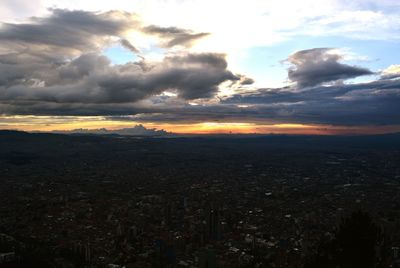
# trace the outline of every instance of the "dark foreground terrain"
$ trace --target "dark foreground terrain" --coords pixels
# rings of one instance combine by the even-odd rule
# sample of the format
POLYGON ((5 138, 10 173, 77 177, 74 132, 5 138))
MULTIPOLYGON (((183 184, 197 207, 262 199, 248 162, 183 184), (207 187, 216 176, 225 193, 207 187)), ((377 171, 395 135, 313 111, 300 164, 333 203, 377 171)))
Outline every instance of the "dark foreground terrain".
MULTIPOLYGON (((272 136, 260 137, 237 137, 141 138, 114 136, 73 136, 50 134, 31 134, 0 130, 0 267, 334 267, 332 263, 349 260, 363 254, 362 249, 371 243, 370 262, 377 267, 395 267, 400 239, 400 135, 351 137, 272 136), (360 231, 360 243, 345 240, 354 233, 351 228, 360 231), (363 211, 354 217, 359 223, 351 225, 350 216, 355 211, 363 211), (347 252, 346 247, 355 249, 347 252)), ((354 264, 346 267, 375 267, 368 264, 354 264)))

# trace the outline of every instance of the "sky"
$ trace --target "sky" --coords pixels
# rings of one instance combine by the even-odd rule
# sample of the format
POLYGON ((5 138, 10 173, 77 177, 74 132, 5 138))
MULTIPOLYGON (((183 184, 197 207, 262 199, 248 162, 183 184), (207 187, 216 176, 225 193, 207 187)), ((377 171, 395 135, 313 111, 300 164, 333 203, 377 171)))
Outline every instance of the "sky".
POLYGON ((348 134, 375 134, 400 132, 400 0, 368 0, 317 0, 290 1, 250 0, 245 1, 185 0, 2 0, 0 7, 0 129, 15 129, 29 131, 62 131, 98 129, 129 129, 139 124, 149 129, 163 129, 169 132, 206 134, 225 133, 348 134))

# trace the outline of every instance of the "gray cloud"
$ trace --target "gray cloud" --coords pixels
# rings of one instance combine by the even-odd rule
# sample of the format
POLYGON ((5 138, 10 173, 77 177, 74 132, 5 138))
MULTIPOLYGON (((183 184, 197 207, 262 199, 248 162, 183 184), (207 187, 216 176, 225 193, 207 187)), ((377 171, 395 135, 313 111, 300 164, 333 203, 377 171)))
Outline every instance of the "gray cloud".
POLYGON ((173 27, 163 27, 152 25, 146 27, 143 27, 143 31, 150 34, 157 35, 165 40, 163 45, 166 47, 172 47, 177 45, 188 46, 192 46, 193 42, 197 40, 205 37, 209 35, 209 33, 194 33, 190 30, 173 27))
POLYGON ((33 55, 40 58, 44 57, 53 58, 60 60, 67 56, 76 56, 86 52, 100 50, 106 42, 111 42, 111 37, 122 37, 128 29, 133 29, 139 27, 140 23, 134 14, 117 11, 112 11, 104 13, 95 13, 84 11, 73 11, 54 9, 49 17, 40 18, 34 17, 29 22, 20 24, 4 23, 0 29, 0 40, 2 49, 33 55))
POLYGON ((241 81, 241 85, 250 85, 254 83, 254 80, 252 78, 243 76, 240 78, 242 78, 241 81))
POLYGON ((138 49, 134 46, 127 40, 125 39, 121 39, 121 41, 120 41, 122 46, 131 51, 135 53, 140 53, 140 50, 138 49))
POLYGON ((222 103, 228 105, 248 105, 253 112, 252 118, 263 118, 273 120, 296 123, 308 123, 342 125, 377 125, 400 124, 400 80, 392 79, 386 79, 367 83, 334 85, 332 86, 319 86, 310 88, 306 90, 297 90, 289 87, 283 88, 261 89, 251 93, 245 94, 240 94, 224 99, 222 103))
MULTIPOLYGON (((213 97, 217 93, 219 84, 226 81, 236 81, 242 79, 228 70, 225 55, 216 53, 178 54, 166 57, 162 62, 150 62, 143 59, 138 62, 131 62, 121 65, 113 65, 107 57, 101 55, 101 49, 113 42, 119 41, 121 45, 135 53, 140 54, 139 50, 125 38, 126 32, 132 29, 143 30, 141 23, 134 14, 116 11, 97 13, 82 11, 72 11, 55 9, 47 18, 31 18, 30 22, 19 24, 4 23, 0 29, 0 113, 28 113, 31 106, 32 111, 56 113, 57 109, 63 115, 67 106, 73 107, 82 113, 89 113, 100 110, 92 106, 97 103, 108 112, 108 104, 129 103, 131 104, 158 94, 166 90, 175 90, 180 98, 188 100, 213 97)), ((158 35, 169 40, 172 46, 176 44, 186 45, 201 37, 187 30, 150 26, 145 28, 147 33, 158 35)))
POLYGON ((374 82, 350 85, 318 86, 305 91, 298 91, 291 88, 257 89, 251 93, 243 93, 224 99, 219 103, 208 104, 193 106, 187 104, 183 101, 175 101, 175 97, 159 97, 153 96, 150 103, 63 103, 30 101, 6 103, 7 107, 0 105, 0 114, 2 109, 15 114, 68 115, 102 115, 115 120, 127 120, 147 122, 192 123, 208 121, 270 123, 292 123, 315 124, 344 125, 391 125, 400 124, 400 80, 379 80, 374 82))
MULTIPOLYGON (((25 86, 44 81, 51 86, 58 75, 57 70, 68 63, 71 59, 86 54, 100 51, 115 38, 124 39, 125 32, 132 28, 139 27, 140 23, 134 14, 124 12, 114 11, 103 13, 95 13, 83 11, 73 11, 54 9, 48 17, 38 18, 34 17, 27 22, 18 24, 8 23, 3 23, 0 28, 0 86, 10 87, 15 86, 25 86)), ((122 41, 127 47, 129 42, 122 41)))
POLYGON ((0 102, 5 103, 20 103, 29 101, 63 103, 122 103, 135 102, 170 89, 176 90, 180 97, 186 100, 212 97, 218 90, 218 85, 225 81, 232 81, 241 79, 228 71, 224 55, 212 53, 190 54, 166 57, 161 63, 154 63, 151 69, 145 70, 133 62, 122 65, 111 65, 108 59, 104 56, 92 53, 83 55, 71 61, 51 69, 46 65, 40 70, 26 70, 24 77, 14 77, 14 82, 11 82, 12 77, 7 74, 7 85, 0 92, 0 102), (40 81, 40 85, 33 86, 26 81, 40 81))
POLYGON ((141 21, 135 14, 121 11, 111 11, 103 13, 97 13, 86 11, 74 11, 58 9, 52 9, 49 17, 33 17, 27 22, 18 24, 14 23, 2 23, 0 30, 0 50, 22 54, 26 54, 38 59, 45 58, 46 60, 61 61, 65 59, 65 57, 78 56, 83 53, 99 51, 108 44, 115 42, 115 38, 120 40, 121 45, 135 53, 139 53, 138 49, 126 39, 126 35, 129 30, 134 30, 157 36, 163 40, 162 44, 166 47, 172 47, 178 45, 187 46, 191 46, 193 42, 210 34, 207 33, 194 33, 189 30, 173 27, 143 26, 141 21))
POLYGON ((289 68, 288 73, 289 79, 297 83, 299 87, 306 87, 315 86, 323 83, 352 78, 364 75, 371 75, 373 72, 365 68, 340 63, 341 57, 340 55, 332 53, 332 49, 326 48, 316 48, 312 49, 299 51, 291 55, 288 60, 293 66, 289 68))

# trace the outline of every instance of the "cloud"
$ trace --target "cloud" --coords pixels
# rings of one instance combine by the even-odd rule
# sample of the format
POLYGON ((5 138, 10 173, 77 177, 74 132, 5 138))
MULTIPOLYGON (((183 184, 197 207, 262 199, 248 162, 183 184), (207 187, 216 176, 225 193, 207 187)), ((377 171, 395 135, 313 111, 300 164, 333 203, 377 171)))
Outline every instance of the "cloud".
POLYGON ((243 76, 240 78, 242 78, 241 81, 241 85, 250 85, 254 83, 254 80, 252 78, 243 76))
POLYGON ((400 64, 391 65, 387 68, 382 71, 381 73, 381 77, 384 79, 396 78, 400 78, 400 64))
POLYGON ((324 83, 353 78, 364 75, 371 75, 373 72, 365 68, 345 64, 338 62, 343 58, 332 49, 328 48, 314 48, 311 49, 299 51, 289 56, 288 60, 293 66, 288 69, 288 76, 290 80, 297 83, 299 87, 309 87, 324 83))
POLYGON ((168 47, 173 47, 179 45, 186 47, 190 47, 195 41, 209 35, 209 33, 195 33, 190 30, 174 27, 144 26, 143 23, 136 14, 122 11, 110 11, 101 13, 77 10, 50 9, 50 15, 45 17, 33 17, 29 20, 23 23, 2 23, 0 30, 0 52, 9 53, 28 54, 40 58, 56 61, 65 60, 66 57, 75 57, 85 53, 98 52, 108 45, 117 41, 121 43, 121 45, 135 53, 139 53, 139 49, 128 40, 130 32, 137 32, 159 37, 163 46, 168 47))
POLYGON ((382 79, 370 83, 348 84, 312 87, 307 90, 295 90, 290 87, 283 88, 255 89, 250 92, 245 92, 223 99, 219 102, 200 104, 195 106, 187 104, 184 100, 178 101, 174 96, 154 96, 149 99, 134 103, 71 103, 37 102, 7 103, 8 107, 0 106, 11 113, 18 114, 61 115, 100 115, 105 116, 109 119, 118 121, 125 120, 137 122, 184 123, 212 122, 242 122, 266 124, 292 123, 309 124, 345 125, 349 126, 388 125, 400 125, 400 79, 382 79))
POLYGON ((49 17, 33 17, 30 21, 18 24, 12 23, 3 23, 0 29, 0 35, 1 49, 6 51, 29 54, 43 59, 62 60, 70 56, 77 56, 83 53, 100 50, 109 42, 111 42, 113 37, 123 37, 128 30, 139 26, 140 22, 135 15, 130 13, 117 11, 111 11, 103 13, 96 13, 84 11, 74 11, 54 9, 49 17))
POLYGON ((135 53, 140 53, 140 50, 138 49, 134 46, 126 39, 121 39, 120 43, 121 43, 122 46, 131 51, 135 53))
POLYGON ((172 27, 166 28, 153 26, 145 27, 135 14, 117 11, 111 11, 102 13, 53 9, 48 17, 36 17, 27 22, 19 24, 5 23, 0 29, 0 113, 22 113, 47 112, 64 114, 69 107, 83 113, 90 113, 105 108, 104 112, 109 111, 109 105, 121 103, 134 103, 169 90, 176 91, 179 98, 186 100, 211 98, 218 92, 220 84, 226 81, 240 81, 242 76, 233 74, 228 68, 224 54, 175 52, 156 62, 148 61, 141 56, 138 48, 127 39, 130 30, 141 31, 146 28, 147 34, 159 35, 168 40, 169 46, 181 45, 186 47, 195 40, 207 34, 195 34, 190 31, 172 27), (142 60, 114 66, 107 57, 101 54, 102 49, 115 41, 138 55, 142 60))
POLYGON ((154 128, 147 128, 140 124, 139 124, 130 128, 126 128, 111 130, 103 128, 99 129, 75 129, 67 131, 53 131, 54 133, 73 134, 98 134, 107 135, 114 134, 128 136, 167 136, 172 134, 162 129, 158 130, 154 128))
POLYGON ((259 89, 251 93, 234 95, 223 100, 221 104, 248 106, 247 110, 255 121, 264 119, 280 122, 325 124, 340 125, 381 125, 400 124, 400 80, 394 79, 383 79, 367 83, 333 85, 331 86, 318 86, 312 87, 306 90, 295 90, 291 87, 281 88, 259 89))
MULTIPOLYGON (((218 91, 218 85, 225 81, 233 81, 241 79, 227 69, 227 63, 223 54, 207 53, 178 55, 166 57, 161 63, 149 63, 153 68, 145 69, 135 63, 129 63, 122 65, 111 65, 107 57, 93 53, 83 55, 73 60, 53 67, 49 64, 21 66, 17 65, 21 71, 17 76, 13 70, 8 73, 0 73, 0 80, 4 86, 0 92, 0 101, 4 104, 20 105, 27 109, 28 102, 45 103, 52 104, 55 108, 64 104, 78 103, 85 104, 130 103, 139 101, 167 90, 176 90, 179 97, 188 100, 213 97, 218 91), (31 85, 36 81, 36 86, 31 85)), ((2 64, 0 66, 9 71, 10 66, 2 64)), ((2 105, 2 113, 7 113, 6 106, 2 105)))
POLYGON ((209 35, 209 33, 194 33, 190 30, 173 27, 163 27, 152 25, 146 27, 142 28, 145 33, 157 35, 166 41, 163 44, 164 47, 173 47, 178 45, 190 47, 196 40, 203 38, 209 35))
POLYGON ((295 84, 285 88, 251 88, 252 79, 229 70, 225 54, 215 53, 190 53, 185 49, 208 34, 172 27, 144 26, 137 16, 130 13, 115 11, 101 13, 82 11, 52 10, 49 16, 41 18, 33 18, 28 22, 19 24, 7 23, 0 28, 0 114, 15 115, 71 115, 134 116, 135 121, 188 122, 220 121, 231 122, 312 123, 346 125, 400 124, 400 81, 397 77, 397 66, 391 67, 381 73, 381 79, 369 83, 347 84, 338 81, 374 73, 368 69, 342 63, 343 58, 335 49, 317 48, 299 51, 289 56, 288 61, 291 65, 288 71, 288 78, 295 84), (101 54, 103 48, 116 41, 133 52, 140 55, 139 49, 128 33, 133 30, 159 37, 165 48, 172 48, 161 61, 151 61, 142 57, 140 61, 123 64, 112 64, 108 58, 101 54), (216 98, 221 83, 242 93, 220 99, 216 98), (162 95, 165 91, 171 92, 172 96, 162 95), (197 105, 192 105, 195 99, 197 105))
POLYGON ((313 0, 295 1, 291 0, 269 1, 254 1, 250 4, 244 4, 243 1, 215 0, 170 1, 158 0, 112 0, 83 1, 47 0, 1 0, 0 17, 4 20, 34 16, 43 13, 46 7, 54 6, 63 8, 89 10, 95 11, 116 9, 137 12, 143 20, 160 26, 171 25, 186 29, 195 29, 200 32, 209 32, 213 34, 202 44, 206 43, 208 50, 236 53, 254 47, 268 46, 286 41, 297 42, 299 37, 310 36, 338 36, 353 39, 360 39, 399 40, 399 35, 392 32, 400 27, 400 7, 396 1, 382 0, 355 0, 351 1, 335 0, 313 0), (254 29, 254 25, 268 25, 268 27, 258 27, 256 32, 248 29, 254 29), (229 5, 229 12, 225 12, 221 20, 221 10, 225 10, 229 5))

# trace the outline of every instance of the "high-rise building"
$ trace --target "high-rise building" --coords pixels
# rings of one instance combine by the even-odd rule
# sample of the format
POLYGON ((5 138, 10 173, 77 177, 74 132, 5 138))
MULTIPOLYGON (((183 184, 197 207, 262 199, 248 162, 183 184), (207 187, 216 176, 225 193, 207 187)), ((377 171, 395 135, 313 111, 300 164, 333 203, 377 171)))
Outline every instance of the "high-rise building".
POLYGON ((206 224, 207 238, 209 239, 216 240, 220 239, 221 234, 220 233, 220 215, 218 207, 214 204, 212 204, 207 208, 206 217, 206 224))

